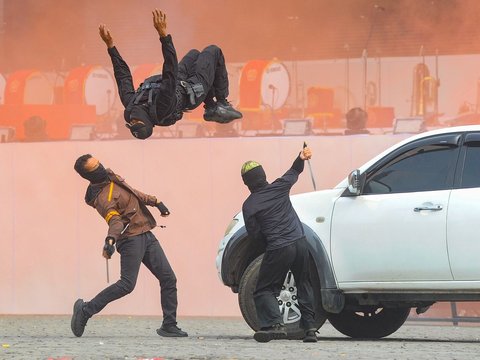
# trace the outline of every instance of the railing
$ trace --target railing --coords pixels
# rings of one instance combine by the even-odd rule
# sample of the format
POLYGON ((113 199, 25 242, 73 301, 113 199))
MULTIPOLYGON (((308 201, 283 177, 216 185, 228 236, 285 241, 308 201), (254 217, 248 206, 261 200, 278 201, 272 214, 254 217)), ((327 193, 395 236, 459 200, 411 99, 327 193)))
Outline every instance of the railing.
POLYGON ((480 323, 480 316, 463 316, 459 314, 456 302, 450 302, 450 312, 451 316, 446 316, 444 317, 440 316, 430 317, 425 316, 425 317, 410 316, 407 321, 420 322, 451 322, 454 326, 458 326, 460 322, 469 323, 480 323))

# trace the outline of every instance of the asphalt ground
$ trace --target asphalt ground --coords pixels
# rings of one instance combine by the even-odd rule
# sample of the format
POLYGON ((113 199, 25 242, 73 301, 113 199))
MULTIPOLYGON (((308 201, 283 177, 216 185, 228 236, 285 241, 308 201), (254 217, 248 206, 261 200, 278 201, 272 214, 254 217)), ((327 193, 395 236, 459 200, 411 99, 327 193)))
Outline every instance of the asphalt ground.
POLYGON ((70 331, 70 316, 18 316, 6 315, 0 317, 0 359, 202 359, 383 359, 467 359, 471 360, 480 358, 480 327, 431 324, 408 322, 395 333, 388 337, 380 340, 354 340, 346 337, 336 331, 328 322, 319 330, 317 343, 305 343, 295 340, 282 340, 265 343, 258 343, 252 338, 253 332, 241 318, 179 318, 179 326, 190 334, 188 338, 163 338, 157 335, 155 330, 161 323, 161 317, 97 316, 90 320, 81 338, 76 338, 70 331))

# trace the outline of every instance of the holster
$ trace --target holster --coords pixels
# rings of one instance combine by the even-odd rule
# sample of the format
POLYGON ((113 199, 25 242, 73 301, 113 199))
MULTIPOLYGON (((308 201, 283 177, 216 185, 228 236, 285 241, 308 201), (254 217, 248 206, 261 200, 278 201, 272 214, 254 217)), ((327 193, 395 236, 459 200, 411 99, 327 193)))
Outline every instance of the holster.
POLYGON ((184 88, 187 94, 189 102, 189 107, 187 104, 187 109, 191 110, 192 109, 196 107, 197 103, 197 99, 203 96, 205 93, 203 85, 201 83, 191 84, 185 81, 180 81, 180 85, 184 88))

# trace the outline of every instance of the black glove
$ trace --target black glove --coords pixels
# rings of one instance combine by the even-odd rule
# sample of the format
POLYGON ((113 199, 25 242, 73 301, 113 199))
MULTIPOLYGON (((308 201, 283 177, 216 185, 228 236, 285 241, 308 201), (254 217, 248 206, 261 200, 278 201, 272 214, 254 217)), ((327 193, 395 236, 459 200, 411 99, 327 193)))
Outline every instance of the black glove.
POLYGON ((162 216, 166 216, 171 214, 170 213, 168 209, 163 203, 164 202, 160 202, 156 204, 156 206, 159 210, 162 216))
POLYGON ((105 240, 105 244, 103 248, 103 251, 107 256, 109 260, 115 251, 115 249, 114 245, 109 243, 109 240, 113 240, 113 238, 111 237, 107 237, 105 240))

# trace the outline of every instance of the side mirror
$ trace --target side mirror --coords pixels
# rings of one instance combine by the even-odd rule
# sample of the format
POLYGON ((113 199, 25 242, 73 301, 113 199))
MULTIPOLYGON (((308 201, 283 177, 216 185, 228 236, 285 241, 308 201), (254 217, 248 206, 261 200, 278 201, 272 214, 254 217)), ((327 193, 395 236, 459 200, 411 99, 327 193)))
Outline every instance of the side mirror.
POLYGON ((356 196, 360 195, 363 186, 360 172, 357 168, 349 174, 348 179, 348 190, 351 194, 356 196))

